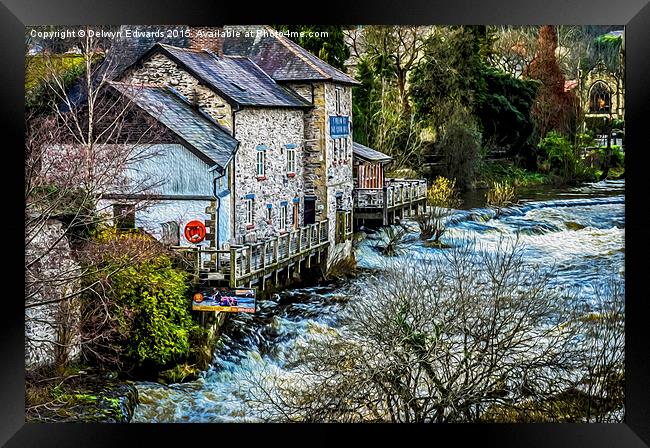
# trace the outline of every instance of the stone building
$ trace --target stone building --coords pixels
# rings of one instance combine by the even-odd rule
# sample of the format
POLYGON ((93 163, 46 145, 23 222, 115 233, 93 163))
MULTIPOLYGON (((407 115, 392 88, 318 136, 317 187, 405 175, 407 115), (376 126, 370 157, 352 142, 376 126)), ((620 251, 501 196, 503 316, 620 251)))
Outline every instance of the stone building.
POLYGON ((188 244, 179 234, 188 221, 196 219, 208 222, 213 234, 200 245, 220 248, 266 240, 303 226, 329 218, 330 258, 351 255, 351 240, 336 238, 341 212, 352 210, 352 88, 357 82, 269 28, 226 27, 222 28, 189 28, 186 39, 170 45, 157 42, 139 54, 110 85, 164 126, 174 138, 149 145, 155 155, 130 168, 134 180, 147 176, 161 181, 142 197, 108 196, 115 210, 132 214, 133 224, 172 244, 188 244), (134 213, 132 203, 144 199, 154 201, 134 213))
MULTIPOLYGON (((266 26, 226 26, 224 30, 223 52, 227 55, 246 55, 277 82, 293 90, 313 106, 304 113, 304 149, 303 154, 305 198, 304 217, 306 224, 328 217, 331 236, 336 234, 338 212, 353 210, 352 142, 352 87, 359 82, 313 55, 283 35, 266 26)), ((342 253, 347 256, 351 251, 351 242, 348 240, 330 252, 330 258, 342 253)))
POLYGON ((584 80, 581 80, 580 92, 581 100, 585 114, 589 117, 611 117, 617 119, 624 119, 624 112, 625 108, 624 97, 624 79, 611 71, 601 60, 584 76, 584 80))

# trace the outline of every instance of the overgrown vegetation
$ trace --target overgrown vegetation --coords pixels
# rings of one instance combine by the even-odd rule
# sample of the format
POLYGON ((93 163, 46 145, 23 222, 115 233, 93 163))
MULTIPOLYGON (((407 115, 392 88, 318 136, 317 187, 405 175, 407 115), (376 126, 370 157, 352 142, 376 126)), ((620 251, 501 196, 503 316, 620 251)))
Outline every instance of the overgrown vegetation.
POLYGON ((98 272, 84 280, 87 285, 82 304, 82 332, 87 342, 83 346, 85 359, 95 364, 127 371, 135 370, 157 372, 165 367, 185 361, 189 357, 191 335, 201 329, 190 317, 190 302, 188 298, 188 276, 185 272, 174 268, 171 257, 150 236, 136 232, 120 232, 110 228, 98 232, 84 255, 86 260, 92 260, 98 272))
POLYGON ((408 228, 403 224, 397 224, 383 227, 379 232, 373 247, 380 253, 385 256, 395 256, 404 253, 407 245, 409 244, 408 235, 408 228))
MULTIPOLYGON (((594 179, 597 172, 586 168, 582 158, 577 156, 585 145, 576 137, 584 119, 578 107, 578 98, 571 88, 565 89, 565 82, 591 70, 599 58, 607 59, 607 66, 619 77, 624 46, 620 35, 606 35, 607 27, 487 27, 483 26, 411 27, 370 26, 347 31, 357 63, 355 76, 363 84, 354 90, 355 140, 394 156, 396 168, 414 169, 421 176, 441 175, 456 179, 459 188, 463 190, 482 186, 485 180, 505 180, 495 177, 501 174, 516 178, 519 183, 568 183, 594 179), (527 172, 505 173, 490 170, 495 155, 513 163, 514 168, 527 172), (552 153, 545 160, 551 138, 565 138, 571 148, 560 154, 552 153), (422 161, 440 161, 429 171, 423 168, 422 161)), ((608 175, 608 167, 597 167, 604 175, 608 175)), ((623 125, 612 126, 623 134, 623 125)), ((614 176, 622 174, 615 169, 614 176)))

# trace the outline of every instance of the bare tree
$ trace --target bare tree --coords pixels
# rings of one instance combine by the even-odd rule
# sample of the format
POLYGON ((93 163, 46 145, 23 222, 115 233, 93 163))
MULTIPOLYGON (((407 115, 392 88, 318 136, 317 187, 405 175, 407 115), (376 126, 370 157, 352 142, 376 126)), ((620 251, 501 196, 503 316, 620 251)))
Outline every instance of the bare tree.
MULTIPOLYGON (((544 409, 549 402, 559 399, 561 393, 574 387, 583 370, 584 350, 577 342, 582 336, 575 331, 576 316, 568 296, 550 284, 551 271, 525 263, 522 257, 522 246, 516 242, 502 242, 497 250, 488 251, 474 245, 456 245, 439 259, 402 261, 389 260, 379 276, 373 277, 350 303, 343 326, 336 335, 300 345, 294 359, 287 361, 288 374, 278 374, 270 369, 254 375, 247 382, 251 397, 249 403, 261 418, 271 421, 381 421, 404 422, 475 422, 487 419, 498 410, 544 409)), ((522 415, 534 420, 530 410, 522 415)), ((554 420, 550 412, 546 420, 554 420)))
POLYGON ((490 61, 492 65, 517 78, 521 78, 522 74, 527 71, 535 56, 537 45, 537 28, 528 26, 498 26, 495 31, 495 39, 492 45, 494 51, 490 58, 490 61))
MULTIPOLYGON (((408 76, 413 68, 417 65, 423 56, 423 50, 426 35, 430 32, 430 28, 423 26, 369 26, 364 29, 363 44, 363 53, 381 67, 380 68, 393 76, 395 80, 402 111, 407 114, 411 111, 408 96, 408 76)), ((357 43, 357 38, 352 42, 357 43)))
MULTIPOLYGON (((78 42, 79 51, 71 56, 44 52, 26 57, 26 69, 34 72, 31 80, 38 88, 40 107, 29 108, 26 116, 25 181, 25 199, 26 291, 25 300, 27 327, 37 329, 26 333, 27 352, 35 345, 57 347, 57 360, 63 364, 68 353, 81 342, 73 329, 79 322, 79 305, 76 301, 89 287, 81 288, 81 281, 97 269, 90 264, 79 264, 75 252, 82 244, 88 229, 113 218, 101 204, 105 195, 119 193, 129 195, 145 194, 159 184, 160 180, 146 177, 135 181, 125 173, 132 164, 158 155, 150 144, 160 137, 154 118, 138 111, 130 101, 113 90, 108 83, 114 76, 120 59, 111 56, 111 48, 104 42, 87 35, 78 42)), ((142 201, 133 205, 142 208, 149 203, 142 201)))

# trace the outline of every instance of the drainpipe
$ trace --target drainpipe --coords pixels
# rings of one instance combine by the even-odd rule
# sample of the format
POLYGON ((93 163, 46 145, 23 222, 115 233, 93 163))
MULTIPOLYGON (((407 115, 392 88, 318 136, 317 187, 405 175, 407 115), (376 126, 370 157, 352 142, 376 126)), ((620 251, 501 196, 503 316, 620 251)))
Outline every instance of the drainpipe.
MULTIPOLYGON (((220 228, 220 209, 221 199, 217 192, 217 181, 225 176, 226 172, 224 171, 221 175, 214 178, 213 181, 213 195, 215 199, 216 203, 215 213, 216 217, 215 228, 215 239, 216 249, 219 250, 220 246, 219 234, 220 228)), ((217 256, 218 259, 218 253, 217 256)))

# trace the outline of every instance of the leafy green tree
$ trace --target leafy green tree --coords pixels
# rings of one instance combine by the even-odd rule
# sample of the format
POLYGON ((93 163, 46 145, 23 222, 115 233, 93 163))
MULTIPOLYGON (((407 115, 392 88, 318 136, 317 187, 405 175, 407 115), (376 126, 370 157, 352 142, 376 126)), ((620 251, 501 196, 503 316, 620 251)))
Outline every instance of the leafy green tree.
POLYGON ((539 84, 535 81, 518 79, 509 74, 490 67, 485 67, 482 73, 486 88, 477 98, 476 109, 476 114, 481 124, 483 136, 483 144, 506 149, 510 155, 518 155, 526 144, 532 134, 534 125, 531 116, 531 110, 539 84))
POLYGON ((444 127, 438 146, 440 152, 443 156, 447 167, 447 177, 454 179, 459 188, 463 190, 471 188, 477 171, 480 158, 481 134, 473 116, 461 105, 457 104, 452 110, 451 114, 444 127))
POLYGON ((310 52, 331 65, 341 70, 345 70, 345 62, 350 56, 350 51, 344 40, 343 27, 339 26, 309 25, 281 25, 274 27, 280 31, 285 31, 303 33, 302 36, 295 37, 290 34, 289 38, 310 52), (327 32, 326 38, 321 33, 327 32), (314 35, 314 33, 319 33, 318 35, 314 35))

